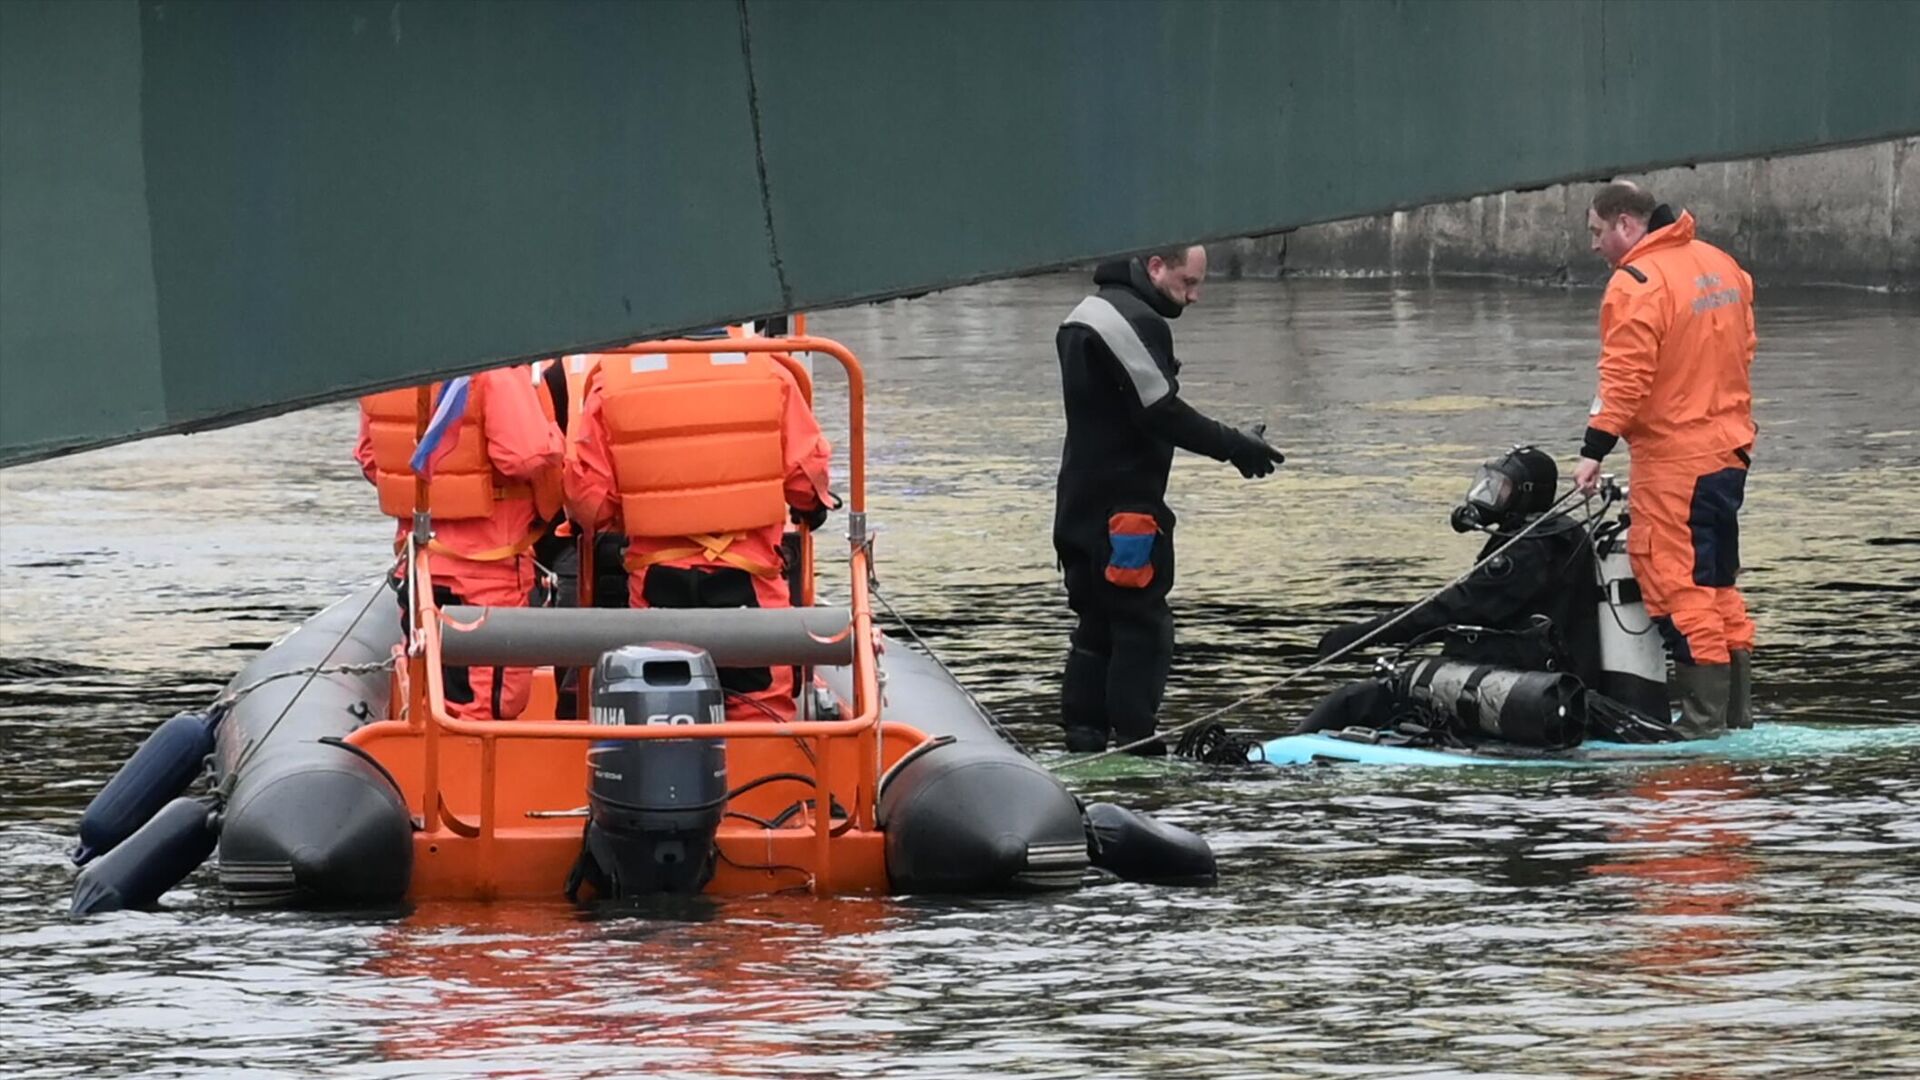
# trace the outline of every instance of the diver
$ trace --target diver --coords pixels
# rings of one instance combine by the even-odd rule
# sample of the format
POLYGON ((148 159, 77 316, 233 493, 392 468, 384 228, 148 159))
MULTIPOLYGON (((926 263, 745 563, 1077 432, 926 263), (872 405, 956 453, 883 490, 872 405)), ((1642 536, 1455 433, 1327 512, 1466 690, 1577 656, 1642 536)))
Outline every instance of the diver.
POLYGON ((1207 271, 1206 250, 1201 245, 1182 245, 1135 258, 1101 263, 1094 272, 1096 291, 1073 309, 1056 333, 1066 424, 1052 533, 1070 609, 1076 617, 1062 680, 1061 717, 1066 749, 1072 752, 1104 752, 1111 736, 1137 756, 1163 756, 1167 747, 1154 736, 1173 656, 1175 622, 1167 599, 1175 577, 1174 515, 1165 497, 1176 448, 1231 463, 1246 479, 1266 477, 1285 457, 1264 439, 1265 424, 1236 430, 1201 413, 1183 399, 1169 322, 1198 300, 1207 271))
MULTIPOLYGON (((1442 639, 1440 657, 1479 669, 1568 675, 1584 689, 1584 721, 1565 731, 1539 737, 1539 745, 1578 743, 1582 735, 1631 742, 1671 741, 1677 737, 1668 718, 1652 716, 1599 694, 1603 680, 1600 611, 1607 598, 1597 580, 1595 544, 1587 522, 1555 507, 1558 472, 1551 456, 1531 446, 1520 446, 1479 466, 1464 503, 1454 510, 1450 520, 1455 532, 1480 531, 1489 534, 1471 574, 1424 603, 1332 629, 1319 640, 1317 652, 1324 659, 1378 630, 1371 643, 1411 645, 1442 639)), ((1391 728, 1412 718, 1424 728, 1436 720, 1432 709, 1421 710, 1406 677, 1365 679, 1336 691, 1320 702, 1296 729, 1296 735, 1350 727, 1391 728)))

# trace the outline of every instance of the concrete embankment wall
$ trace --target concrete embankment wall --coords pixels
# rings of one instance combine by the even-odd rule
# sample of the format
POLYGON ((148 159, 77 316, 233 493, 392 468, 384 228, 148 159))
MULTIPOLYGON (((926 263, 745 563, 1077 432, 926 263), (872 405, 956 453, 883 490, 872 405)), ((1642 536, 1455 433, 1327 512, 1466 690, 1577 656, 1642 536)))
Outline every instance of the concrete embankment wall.
MULTIPOLYGON (((1920 138, 1906 138, 1810 154, 1668 169, 1626 177, 1646 184, 1662 200, 1695 213, 1703 238, 1733 253, 1761 284, 1834 284, 1905 291, 1920 290, 1920 138)), ((1495 195, 1219 244, 1210 249, 1216 267, 1229 276, 1268 277, 1286 274, 1439 275, 1497 275, 1555 283, 1589 284, 1603 281, 1606 268, 1590 250, 1584 214, 1596 184, 1583 183, 1495 195)))

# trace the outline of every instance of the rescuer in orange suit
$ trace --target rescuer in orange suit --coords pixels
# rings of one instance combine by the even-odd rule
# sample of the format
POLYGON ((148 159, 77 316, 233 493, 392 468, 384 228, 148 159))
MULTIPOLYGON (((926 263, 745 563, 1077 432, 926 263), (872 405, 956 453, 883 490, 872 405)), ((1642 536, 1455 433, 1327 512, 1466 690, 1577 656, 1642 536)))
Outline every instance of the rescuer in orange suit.
MULTIPOLYGON (((536 362, 532 367, 545 404, 551 408, 566 443, 566 453, 571 457, 577 444, 570 433, 576 428, 589 377, 599 358, 598 354, 570 354, 536 362)), ((577 526, 563 513, 534 545, 536 562, 553 575, 555 607, 567 608, 581 607, 580 581, 581 564, 577 526)), ((625 608, 628 604, 628 578, 623 564, 627 541, 623 533, 612 531, 597 533, 585 606, 600 608, 625 608)), ((578 719, 579 698, 577 691, 580 668, 557 668, 556 719, 578 719)))
MULTIPOLYGON (((537 582, 532 546, 548 519, 561 510, 563 438, 550 413, 543 407, 529 368, 520 365, 478 373, 467 382, 464 408, 436 445, 427 466, 433 539, 428 547, 436 603, 526 608, 537 582)), ((416 477, 410 462, 417 448, 416 390, 408 388, 363 397, 355 456, 369 480, 376 484, 382 511, 398 519, 396 546, 410 533, 416 477)), ((446 698, 451 713, 465 719, 513 719, 526 707, 531 687, 530 668, 446 668, 446 698)), ((445 384, 434 385, 437 402, 445 384)))
MULTIPOLYGON (((574 427, 565 470, 567 505, 576 525, 619 528, 626 533, 629 606, 670 608, 785 607, 792 603, 781 556, 781 538, 789 520, 812 531, 827 518, 830 448, 794 375, 768 353, 600 354, 574 427)), ((797 712, 791 668, 721 668, 729 720, 793 719, 797 712)))
POLYGON ((1689 213, 1678 214, 1632 183, 1607 184, 1594 198, 1588 216, 1592 245, 1615 269, 1601 305, 1599 384, 1574 481, 1584 493, 1596 490, 1603 457, 1623 438, 1631 448, 1629 557, 1642 594, 1673 659, 1684 733, 1703 738, 1751 725, 1751 661, 1756 631, 1735 581, 1740 570, 1738 520, 1755 437, 1749 372, 1756 346, 1752 279, 1729 255, 1695 237, 1695 221, 1689 213))
MULTIPOLYGON (((597 354, 570 354, 534 363, 535 383, 542 389, 543 404, 551 407, 566 444, 566 452, 570 457, 576 444, 572 437, 584 400, 589 377, 599 358, 597 354)), ((580 566, 574 525, 563 516, 535 546, 538 563, 553 572, 557 581, 556 607, 573 607, 579 602, 578 574, 580 566)), ((625 536, 617 532, 606 532, 597 536, 590 606, 622 608, 627 605, 627 581, 622 562, 626 544, 625 536)), ((562 718, 573 718, 566 715, 571 703, 562 695, 562 718)))

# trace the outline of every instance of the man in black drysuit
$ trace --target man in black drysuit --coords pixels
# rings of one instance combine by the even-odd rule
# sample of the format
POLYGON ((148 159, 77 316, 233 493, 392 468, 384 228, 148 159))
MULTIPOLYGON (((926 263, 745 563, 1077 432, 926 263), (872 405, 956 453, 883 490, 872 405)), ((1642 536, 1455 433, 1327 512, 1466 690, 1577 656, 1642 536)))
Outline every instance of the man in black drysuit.
MULTIPOLYGON (((1284 457, 1263 439, 1264 424, 1242 432, 1206 417, 1181 400, 1169 321, 1197 299, 1206 271, 1206 250, 1197 245, 1101 264, 1093 275, 1097 290, 1071 312, 1056 334, 1067 424, 1053 534, 1072 610, 1078 618, 1064 675, 1061 711, 1067 749, 1077 752, 1104 750, 1111 736, 1126 744, 1153 737, 1171 658, 1174 626, 1166 598, 1174 579, 1173 514, 1164 501, 1169 471, 1176 447, 1232 463, 1248 478, 1267 476, 1284 457)), ((1165 745, 1155 739, 1131 751, 1145 756, 1165 754, 1165 745)))
MULTIPOLYGON (((1601 696, 1599 605, 1602 599, 1591 536, 1582 522, 1565 513, 1553 514, 1498 555, 1493 554, 1556 504, 1557 469, 1551 456, 1527 445, 1480 466, 1465 503, 1453 512, 1454 530, 1482 529, 1490 536, 1474 562, 1486 564, 1370 640, 1370 644, 1402 644, 1445 634, 1441 656, 1510 670, 1568 672, 1587 687, 1588 732, 1623 741, 1641 742, 1670 740, 1667 718, 1647 717, 1601 696), (1447 632, 1447 627, 1474 627, 1474 632, 1447 632)), ((1324 698, 1296 729, 1297 734, 1354 726, 1388 727, 1403 713, 1406 704, 1394 682, 1371 678, 1345 687, 1324 698)), ((1337 627, 1320 638, 1318 654, 1327 657, 1392 621, 1400 610, 1376 618, 1337 627)))

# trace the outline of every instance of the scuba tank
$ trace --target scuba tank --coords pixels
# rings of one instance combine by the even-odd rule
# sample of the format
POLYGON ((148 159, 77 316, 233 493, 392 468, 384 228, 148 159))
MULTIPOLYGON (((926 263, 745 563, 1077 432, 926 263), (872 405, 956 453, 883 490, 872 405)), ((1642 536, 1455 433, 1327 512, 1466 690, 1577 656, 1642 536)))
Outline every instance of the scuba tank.
POLYGON ((1420 661, 1406 668, 1400 676, 1400 691, 1405 698, 1449 716, 1465 728, 1486 737, 1526 746, 1561 748, 1577 745, 1584 736, 1586 717, 1585 689, 1577 678, 1563 672, 1522 672, 1441 657, 1420 661))
POLYGON ((1666 659, 1664 648, 1647 612, 1627 554, 1627 539, 1632 524, 1624 512, 1618 521, 1601 526, 1593 535, 1599 591, 1598 611, 1600 663, 1602 671, 1598 692, 1647 716, 1665 721, 1670 715, 1666 686, 1666 659))

